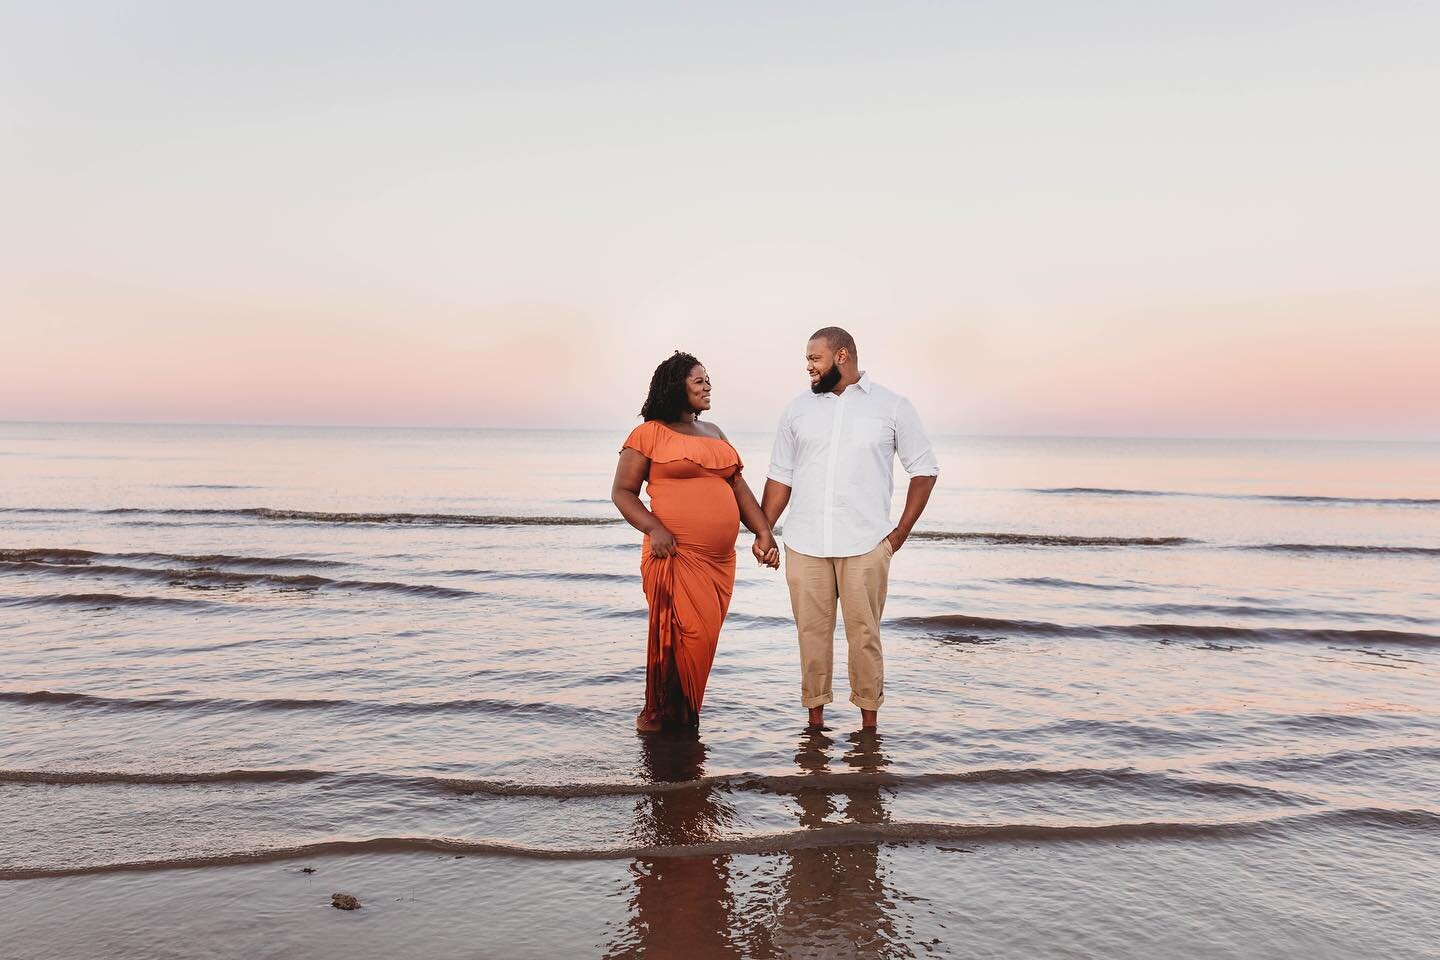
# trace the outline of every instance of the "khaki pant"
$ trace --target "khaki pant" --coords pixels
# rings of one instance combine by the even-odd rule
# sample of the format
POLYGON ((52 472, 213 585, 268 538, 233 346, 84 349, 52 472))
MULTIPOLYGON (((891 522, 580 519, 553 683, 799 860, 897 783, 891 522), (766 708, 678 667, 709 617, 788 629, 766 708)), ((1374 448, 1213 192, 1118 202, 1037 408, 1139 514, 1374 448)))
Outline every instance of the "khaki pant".
POLYGON ((833 702, 832 679, 837 598, 844 618, 848 649, 849 701, 861 709, 876 710, 883 704, 883 658, 879 629, 887 591, 892 549, 886 537, 869 553, 851 557, 813 557, 786 547, 786 573, 799 640, 802 676, 802 704, 808 708, 833 702))

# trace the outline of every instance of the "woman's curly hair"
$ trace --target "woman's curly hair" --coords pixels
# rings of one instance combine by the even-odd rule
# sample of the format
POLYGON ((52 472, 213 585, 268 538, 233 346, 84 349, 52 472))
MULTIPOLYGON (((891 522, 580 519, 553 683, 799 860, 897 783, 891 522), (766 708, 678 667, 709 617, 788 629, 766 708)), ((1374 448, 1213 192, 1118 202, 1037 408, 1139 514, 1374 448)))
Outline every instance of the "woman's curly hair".
POLYGON ((699 362, 693 355, 678 350, 656 367, 651 379, 648 394, 639 415, 646 421, 657 420, 668 422, 676 422, 693 409, 689 402, 686 382, 690 372, 699 362))

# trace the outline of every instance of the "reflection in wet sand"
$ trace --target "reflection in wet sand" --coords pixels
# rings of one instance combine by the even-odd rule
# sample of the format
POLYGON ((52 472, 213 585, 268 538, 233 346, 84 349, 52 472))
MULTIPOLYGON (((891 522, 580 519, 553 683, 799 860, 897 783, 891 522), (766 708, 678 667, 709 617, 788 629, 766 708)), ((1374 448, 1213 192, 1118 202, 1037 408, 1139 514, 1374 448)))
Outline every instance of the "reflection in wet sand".
MULTIPOLYGON (((634 878, 629 918, 606 952, 606 957, 677 956, 700 958, 743 956, 731 936, 734 903, 730 885, 730 856, 662 857, 637 859, 629 869, 634 878)), ((637 800, 631 838, 637 846, 667 846, 703 843, 721 839, 724 826, 735 819, 730 806, 719 799, 715 786, 705 785, 643 796, 637 800)), ((704 777, 705 744, 693 735, 660 734, 641 737, 640 761, 644 781, 674 783, 698 781, 704 777)))
MULTIPOLYGON (((633 862, 628 918, 607 951, 606 957, 684 956, 690 960, 717 957, 896 957, 913 956, 895 922, 893 894, 881 875, 878 844, 852 845, 787 850, 780 858, 776 875, 758 863, 753 876, 739 868, 732 856, 644 858, 633 862)), ((682 845, 723 840, 736 819, 732 807, 720 798, 719 788, 702 782, 706 747, 697 739, 649 737, 642 741, 640 761, 650 782, 698 782, 694 789, 666 791, 638 799, 631 839, 639 846, 682 845)), ((844 823, 888 823, 885 787, 868 785, 837 789, 829 776, 824 786, 798 788, 792 795, 798 807, 799 827, 813 829, 844 823)), ((851 772, 876 773, 891 764, 875 731, 852 732, 841 744, 823 731, 807 730, 800 739, 794 761, 803 773, 820 775, 847 772, 832 766, 832 756, 841 749, 840 763, 851 772)))
MULTIPOLYGON (((869 957, 900 957, 914 955, 898 936, 892 913, 894 905, 880 870, 878 844, 861 844, 793 850, 787 853, 788 863, 778 885, 771 941, 777 956, 869 957)), ((890 818, 885 806, 885 788, 878 786, 859 786, 845 789, 801 789, 795 793, 802 827, 813 828, 836 823, 886 823, 890 818)), ((891 763, 882 750, 883 738, 871 729, 848 734, 841 762, 855 772, 875 773, 891 763)), ((807 730, 802 736, 794 761, 804 772, 815 774, 832 773, 831 752, 837 742, 823 731, 807 730)))

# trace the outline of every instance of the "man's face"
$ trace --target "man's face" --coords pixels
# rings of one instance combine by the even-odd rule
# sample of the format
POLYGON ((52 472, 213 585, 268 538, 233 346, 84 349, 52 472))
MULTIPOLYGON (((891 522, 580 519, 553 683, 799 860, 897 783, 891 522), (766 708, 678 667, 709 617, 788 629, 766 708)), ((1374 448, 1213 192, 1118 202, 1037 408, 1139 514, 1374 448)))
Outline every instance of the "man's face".
POLYGON ((812 391, 817 394, 823 394, 831 391, 839 383, 841 372, 835 351, 830 348, 828 341, 822 338, 809 340, 806 350, 807 372, 809 374, 812 391))

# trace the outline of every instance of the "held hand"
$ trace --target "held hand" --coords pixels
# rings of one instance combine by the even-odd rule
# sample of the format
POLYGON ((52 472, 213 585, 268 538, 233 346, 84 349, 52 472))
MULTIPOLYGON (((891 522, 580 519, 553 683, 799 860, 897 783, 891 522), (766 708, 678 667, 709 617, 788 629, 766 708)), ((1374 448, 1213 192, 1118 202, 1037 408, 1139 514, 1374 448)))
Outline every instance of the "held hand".
POLYGON ((768 532, 757 535, 752 546, 752 553, 760 565, 767 566, 773 569, 779 569, 779 550, 772 535, 768 532))
POLYGON ((649 533, 651 554, 654 558, 663 559, 673 556, 677 550, 673 535, 661 525, 649 533))
POLYGON ((886 537, 892 548, 892 553, 897 552, 903 545, 906 539, 906 535, 902 535, 898 528, 889 533, 886 537))

